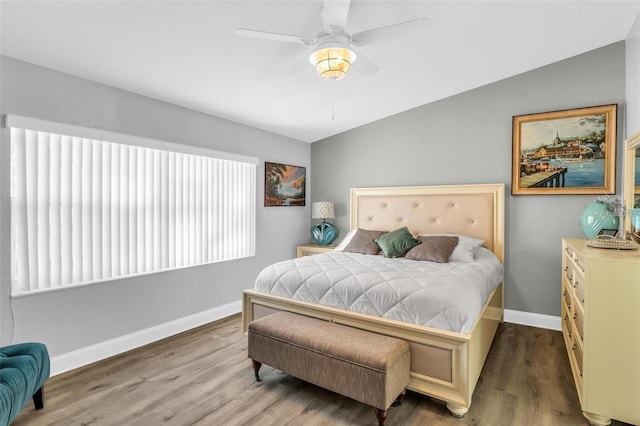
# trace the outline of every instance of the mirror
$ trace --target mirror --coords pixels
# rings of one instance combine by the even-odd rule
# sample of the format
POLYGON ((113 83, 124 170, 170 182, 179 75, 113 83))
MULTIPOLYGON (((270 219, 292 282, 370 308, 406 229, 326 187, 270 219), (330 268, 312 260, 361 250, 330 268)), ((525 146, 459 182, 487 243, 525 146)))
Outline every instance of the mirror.
MULTIPOLYGON (((628 210, 635 207, 640 209, 640 132, 638 132, 625 141, 624 150, 624 168, 623 195, 624 203, 628 213, 628 210)), ((624 232, 626 237, 632 236, 632 217, 630 213, 624 215, 624 232)), ((636 227, 640 220, 640 216, 635 219, 636 227)), ((633 213, 639 213, 637 210, 633 213)))

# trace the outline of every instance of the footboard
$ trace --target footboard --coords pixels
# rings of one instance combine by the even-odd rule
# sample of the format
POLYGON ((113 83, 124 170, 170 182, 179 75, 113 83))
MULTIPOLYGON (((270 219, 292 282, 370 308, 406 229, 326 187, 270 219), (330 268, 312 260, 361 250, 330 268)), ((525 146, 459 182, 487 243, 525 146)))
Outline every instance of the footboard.
POLYGON ((445 401, 449 410, 456 416, 462 416, 468 411, 472 395, 497 328, 503 317, 502 283, 491 296, 480 317, 469 334, 456 333, 343 310, 269 295, 248 290, 243 293, 243 332, 247 332, 249 322, 277 311, 287 311, 403 339, 411 344, 411 379, 408 388, 419 393, 445 401))

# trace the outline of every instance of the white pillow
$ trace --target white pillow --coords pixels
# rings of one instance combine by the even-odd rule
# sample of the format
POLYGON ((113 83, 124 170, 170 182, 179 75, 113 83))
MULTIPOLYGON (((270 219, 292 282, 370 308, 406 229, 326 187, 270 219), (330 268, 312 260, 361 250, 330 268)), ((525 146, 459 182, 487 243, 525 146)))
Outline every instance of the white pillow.
POLYGON ((421 234, 421 236, 456 236, 459 238, 458 243, 454 249, 449 259, 450 262, 454 261, 463 262, 474 262, 478 249, 484 244, 484 240, 479 239, 460 234, 448 234, 445 233, 441 234, 421 234))
POLYGON ((355 234, 356 233, 357 229, 351 229, 345 236, 339 244, 335 247, 334 251, 343 251, 344 249, 349 243, 355 234))

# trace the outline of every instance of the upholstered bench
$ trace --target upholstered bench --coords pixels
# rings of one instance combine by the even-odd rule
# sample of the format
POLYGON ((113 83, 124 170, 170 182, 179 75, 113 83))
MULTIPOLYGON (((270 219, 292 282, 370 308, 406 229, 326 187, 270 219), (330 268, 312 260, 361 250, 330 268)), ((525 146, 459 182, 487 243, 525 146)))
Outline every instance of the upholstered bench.
POLYGON ((394 402, 402 399, 410 379, 410 347, 408 343, 399 339, 373 333, 358 329, 286 312, 278 312, 251 322, 248 329, 248 357, 252 359, 256 380, 260 381, 259 372, 262 362, 298 378, 374 407, 379 425, 383 425, 387 415, 387 410, 394 402))
POLYGON ((0 348, 0 425, 4 426, 10 424, 20 412, 28 400, 32 398, 36 409, 41 409, 44 405, 44 398, 43 387, 50 374, 50 359, 46 345, 39 343, 21 343, 0 348))

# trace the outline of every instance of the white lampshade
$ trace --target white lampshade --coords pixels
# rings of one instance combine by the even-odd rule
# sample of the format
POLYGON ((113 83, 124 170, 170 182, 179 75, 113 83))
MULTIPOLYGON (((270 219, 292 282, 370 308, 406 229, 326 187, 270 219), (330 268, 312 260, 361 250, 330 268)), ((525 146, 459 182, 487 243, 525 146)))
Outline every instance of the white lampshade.
POLYGON ((316 219, 320 219, 335 218, 334 202, 323 201, 321 202, 316 202, 312 203, 312 218, 316 219))

